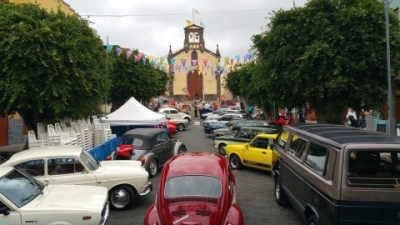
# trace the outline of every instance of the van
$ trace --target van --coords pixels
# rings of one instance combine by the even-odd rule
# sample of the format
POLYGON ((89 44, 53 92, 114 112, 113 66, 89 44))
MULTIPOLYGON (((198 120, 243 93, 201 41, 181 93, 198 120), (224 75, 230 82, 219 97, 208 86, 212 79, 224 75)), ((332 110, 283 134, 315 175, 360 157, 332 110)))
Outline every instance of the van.
POLYGON ((319 124, 296 124, 284 126, 274 143, 273 150, 279 156, 272 169, 272 176, 275 181, 275 194, 276 202, 281 205, 291 204, 308 225, 346 225, 371 224, 400 225, 400 138, 387 135, 383 133, 370 132, 341 125, 319 124))

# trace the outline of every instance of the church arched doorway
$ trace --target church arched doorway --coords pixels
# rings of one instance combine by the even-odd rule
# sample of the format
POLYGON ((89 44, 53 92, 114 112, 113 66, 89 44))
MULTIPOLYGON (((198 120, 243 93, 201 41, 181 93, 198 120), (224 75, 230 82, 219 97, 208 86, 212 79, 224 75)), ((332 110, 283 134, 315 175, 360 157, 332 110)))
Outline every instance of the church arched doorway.
POLYGON ((194 71, 189 71, 187 75, 187 85, 191 100, 198 99, 203 97, 203 75, 196 70, 194 71))

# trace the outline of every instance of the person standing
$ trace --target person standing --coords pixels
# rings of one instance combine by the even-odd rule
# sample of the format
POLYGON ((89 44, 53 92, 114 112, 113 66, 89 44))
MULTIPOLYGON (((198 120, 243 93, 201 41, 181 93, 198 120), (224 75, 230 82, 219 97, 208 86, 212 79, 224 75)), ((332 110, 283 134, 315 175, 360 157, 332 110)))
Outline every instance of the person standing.
POLYGON ((196 120, 198 117, 198 108, 197 104, 194 104, 194 108, 193 106, 194 110, 194 116, 196 120))
POLYGON ((349 106, 348 111, 346 115, 346 118, 348 125, 353 126, 357 123, 358 123, 358 121, 356 113, 352 107, 350 107, 349 106), (353 117, 350 117, 351 116, 353 117))

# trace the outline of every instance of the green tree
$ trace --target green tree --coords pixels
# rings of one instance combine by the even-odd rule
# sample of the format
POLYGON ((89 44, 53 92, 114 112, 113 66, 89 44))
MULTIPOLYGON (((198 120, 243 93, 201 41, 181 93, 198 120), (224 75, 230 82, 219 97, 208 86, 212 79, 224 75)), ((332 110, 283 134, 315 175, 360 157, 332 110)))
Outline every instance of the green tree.
MULTIPOLYGON (((253 41, 260 54, 258 60, 264 69, 264 73, 257 73, 257 79, 263 87, 265 92, 280 105, 289 106, 297 106, 306 101, 310 101, 318 112, 318 118, 321 122, 338 123, 342 122, 341 114, 347 106, 371 108, 377 108, 386 99, 387 93, 386 51, 384 6, 382 2, 374 0, 311 0, 303 7, 295 8, 286 11, 280 10, 274 13, 269 24, 269 30, 264 33, 253 36, 253 41)), ((392 74, 397 74, 399 70, 399 48, 400 34, 399 23, 395 15, 391 14, 390 21, 392 74)))
POLYGON ((18 5, 5 3, 0 5, 0 107, 1 111, 18 112, 22 117, 29 130, 36 130, 37 122, 52 123, 64 118, 81 119, 98 112, 98 106, 104 101, 109 85, 109 81, 105 74, 105 53, 102 42, 93 32, 86 21, 76 16, 69 16, 60 11, 49 13, 33 4, 24 4, 18 5))
POLYGON ((132 51, 132 56, 127 59, 126 56, 126 49, 124 49, 118 57, 113 49, 110 53, 113 64, 110 73, 110 77, 112 81, 112 85, 110 89, 110 102, 112 103, 112 107, 111 111, 114 111, 124 104, 132 96, 139 101, 149 101, 152 97, 162 95, 165 93, 167 84, 170 79, 166 72, 159 68, 159 66, 150 64, 147 59, 144 64, 142 60, 137 62, 133 59, 134 55, 139 54, 138 50, 132 51))

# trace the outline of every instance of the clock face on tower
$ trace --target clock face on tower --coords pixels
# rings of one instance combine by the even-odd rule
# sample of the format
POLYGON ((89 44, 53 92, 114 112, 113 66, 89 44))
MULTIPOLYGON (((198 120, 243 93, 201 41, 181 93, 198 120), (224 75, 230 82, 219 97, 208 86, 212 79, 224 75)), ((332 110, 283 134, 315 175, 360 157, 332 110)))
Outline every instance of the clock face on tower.
POLYGON ((189 39, 189 43, 199 43, 200 41, 200 36, 198 32, 190 32, 189 34, 188 41, 189 39))

